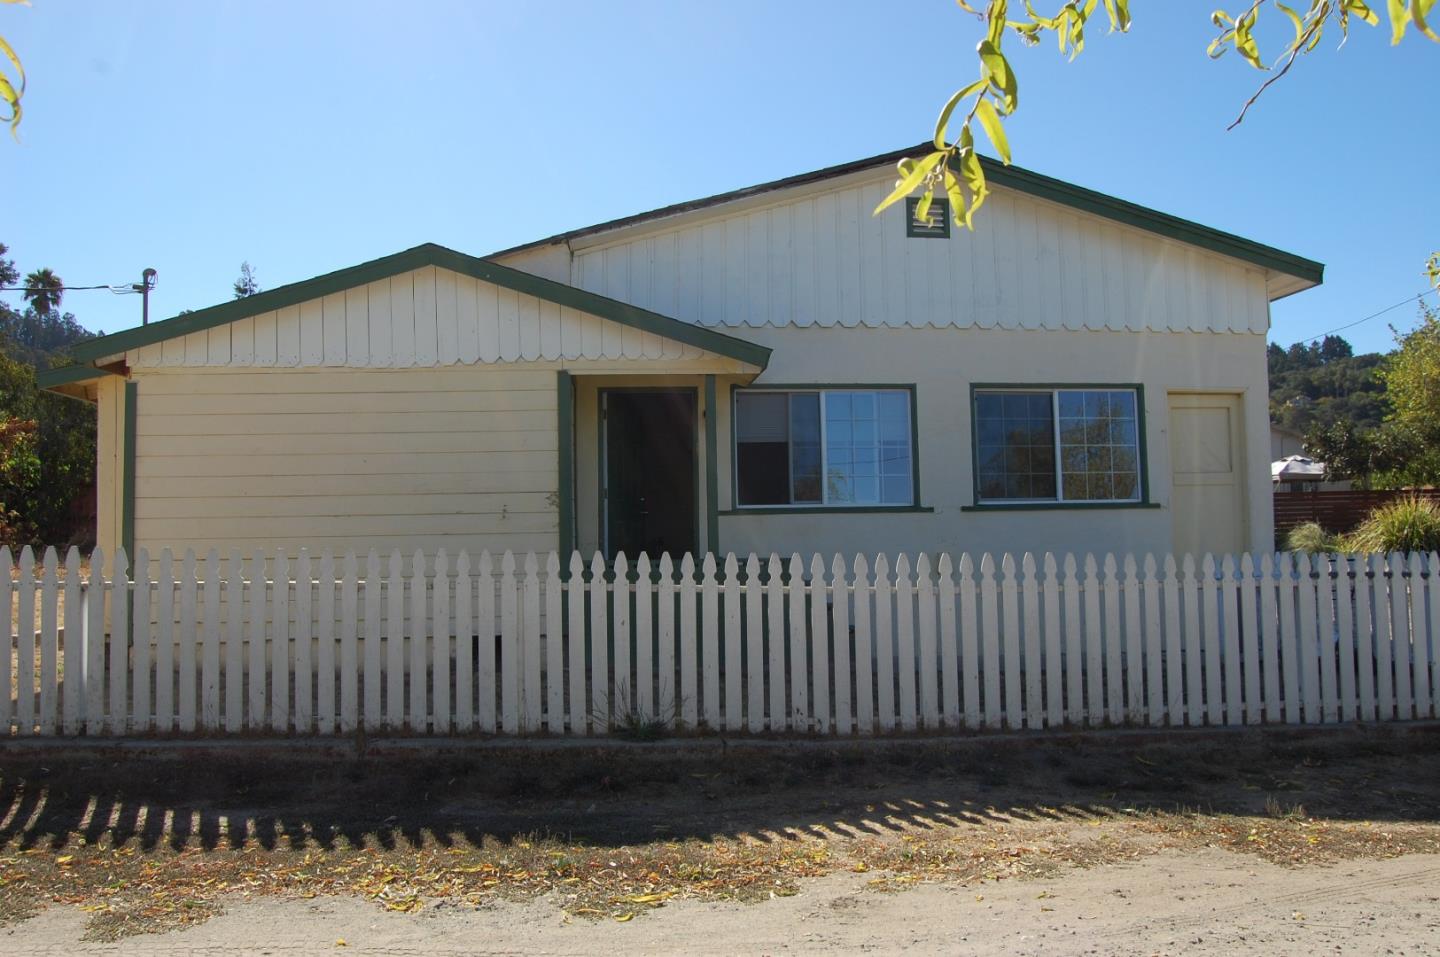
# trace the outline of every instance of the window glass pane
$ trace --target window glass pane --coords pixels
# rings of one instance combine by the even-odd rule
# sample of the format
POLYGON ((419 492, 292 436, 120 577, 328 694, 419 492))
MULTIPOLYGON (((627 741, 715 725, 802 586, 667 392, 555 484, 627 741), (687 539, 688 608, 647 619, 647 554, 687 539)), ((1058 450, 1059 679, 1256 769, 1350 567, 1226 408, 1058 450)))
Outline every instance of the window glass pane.
POLYGON ((735 403, 737 494, 739 505, 777 505, 790 503, 789 432, 788 396, 783 393, 737 393, 735 403))
POLYGON ((979 440, 977 467, 981 499, 1055 499, 1054 423, 1052 393, 1045 391, 1030 392, 976 393, 976 427, 979 440))
POLYGON ((790 395, 790 409, 792 500, 797 503, 817 503, 822 501, 821 477, 820 418, 820 397, 818 393, 798 393, 790 395))
POLYGON ((1072 501, 1115 501, 1138 500, 1141 494, 1138 463, 1137 395, 1132 390, 1062 390, 1057 397, 1062 414, 1059 431, 1063 498, 1072 501))

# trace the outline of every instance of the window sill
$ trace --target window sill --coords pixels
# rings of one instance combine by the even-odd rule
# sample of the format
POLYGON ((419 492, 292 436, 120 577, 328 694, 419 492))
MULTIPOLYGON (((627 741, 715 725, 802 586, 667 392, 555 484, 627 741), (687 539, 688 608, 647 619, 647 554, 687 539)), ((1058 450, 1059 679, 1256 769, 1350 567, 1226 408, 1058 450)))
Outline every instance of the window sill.
POLYGON ((987 511, 991 512, 1067 510, 1083 511, 1092 510, 1141 509, 1160 509, 1164 507, 1161 503, 1148 502, 1018 502, 1014 503, 989 503, 961 506, 961 512, 987 511))
POLYGON ((843 514, 896 513, 903 514, 931 513, 935 511, 933 507, 919 506, 814 506, 810 507, 780 506, 757 506, 734 509, 719 510, 716 514, 722 516, 766 515, 789 514, 793 515, 804 514, 818 515, 843 514))

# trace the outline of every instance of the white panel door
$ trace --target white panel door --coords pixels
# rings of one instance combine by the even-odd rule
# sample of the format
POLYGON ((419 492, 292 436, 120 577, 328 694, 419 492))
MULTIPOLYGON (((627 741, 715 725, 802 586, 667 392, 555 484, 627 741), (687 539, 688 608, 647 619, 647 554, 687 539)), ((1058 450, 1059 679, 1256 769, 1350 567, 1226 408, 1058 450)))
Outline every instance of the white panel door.
POLYGON ((1229 554, 1244 551, 1247 540, 1247 520, 1242 403, 1240 395, 1173 393, 1169 394, 1174 546, 1176 554, 1229 554))

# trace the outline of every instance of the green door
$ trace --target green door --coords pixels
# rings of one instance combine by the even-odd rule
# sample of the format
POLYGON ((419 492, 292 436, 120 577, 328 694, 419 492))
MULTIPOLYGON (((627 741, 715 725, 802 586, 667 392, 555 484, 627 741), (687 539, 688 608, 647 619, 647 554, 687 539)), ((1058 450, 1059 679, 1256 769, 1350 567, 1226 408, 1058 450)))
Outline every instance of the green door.
POLYGON ((606 556, 613 557, 622 550, 632 561, 642 550, 654 559, 666 551, 675 559, 697 548, 696 392, 692 389, 619 389, 601 392, 604 460, 602 466, 602 524, 606 556))

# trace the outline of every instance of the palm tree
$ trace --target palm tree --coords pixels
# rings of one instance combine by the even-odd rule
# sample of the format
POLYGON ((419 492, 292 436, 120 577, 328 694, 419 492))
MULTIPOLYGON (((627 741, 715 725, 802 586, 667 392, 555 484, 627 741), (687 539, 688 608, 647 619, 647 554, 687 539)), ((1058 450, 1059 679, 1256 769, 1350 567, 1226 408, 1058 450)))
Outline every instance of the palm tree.
POLYGON ((46 315, 59 308, 63 298, 64 288, 63 282, 50 268, 42 268, 31 272, 25 278, 25 290, 22 297, 30 303, 37 314, 46 315))

